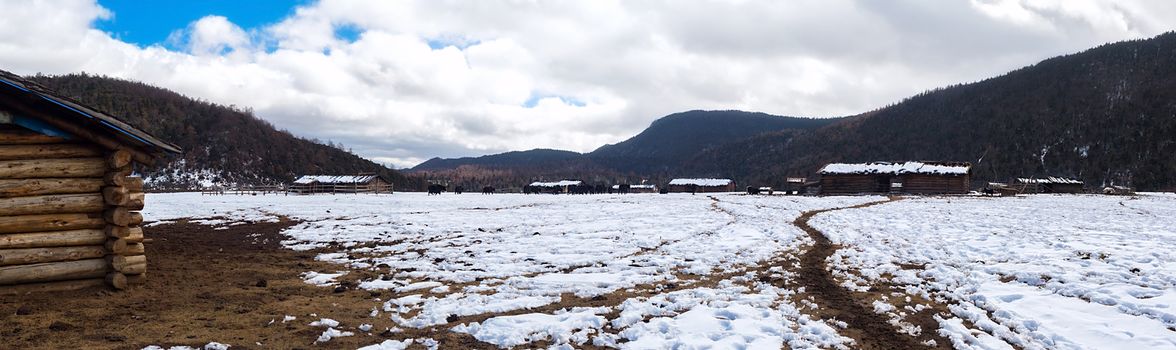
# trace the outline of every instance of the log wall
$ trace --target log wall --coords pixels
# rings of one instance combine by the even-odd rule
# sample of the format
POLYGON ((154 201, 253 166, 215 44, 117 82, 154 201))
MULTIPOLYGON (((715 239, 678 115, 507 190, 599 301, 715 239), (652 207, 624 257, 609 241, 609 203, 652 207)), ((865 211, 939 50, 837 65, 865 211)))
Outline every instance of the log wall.
POLYGON ((733 192, 737 192, 738 190, 734 182, 732 182, 725 186, 694 186, 692 191, 692 187, 689 185, 667 185, 667 191, 673 193, 688 193, 693 192, 702 193, 712 193, 733 192))
POLYGON ((842 195, 872 193, 887 193, 890 189, 890 184, 889 175, 847 174, 827 174, 821 176, 821 182, 820 193, 823 195, 842 195))
POLYGON ((969 192, 970 181, 970 177, 966 175, 958 176, 931 175, 925 174, 907 174, 899 177, 898 181, 903 183, 903 192, 914 194, 965 194, 969 192))
POLYGON ((81 289, 104 285, 118 289, 145 282, 147 266, 141 224, 144 197, 142 179, 127 176, 131 173, 132 153, 122 150, 112 151, 96 145, 41 135, 26 130, 0 125, 0 295, 34 293, 81 289))
POLYGON ((875 193, 883 194, 892 192, 912 194, 965 194, 969 192, 970 180, 969 175, 953 176, 922 174, 905 174, 896 177, 888 174, 826 174, 821 177, 821 195, 837 195, 875 193), (891 182, 902 183, 902 188, 891 188, 891 182))

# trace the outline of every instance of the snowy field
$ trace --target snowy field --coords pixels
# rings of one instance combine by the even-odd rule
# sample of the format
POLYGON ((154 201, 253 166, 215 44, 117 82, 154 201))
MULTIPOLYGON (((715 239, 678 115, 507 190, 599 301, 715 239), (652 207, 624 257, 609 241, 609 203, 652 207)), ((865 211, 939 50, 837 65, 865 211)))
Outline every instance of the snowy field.
MULTIPOLYGON (((330 286, 344 276, 363 276, 357 287, 387 291, 393 297, 373 301, 372 317, 390 319, 403 328, 442 328, 507 348, 544 340, 553 346, 591 345, 630 348, 852 348, 852 340, 840 334, 844 322, 810 318, 807 302, 793 297, 799 292, 765 280, 789 280, 793 273, 777 264, 801 254, 812 239, 791 223, 804 211, 844 207, 886 199, 881 197, 808 197, 719 195, 427 195, 211 196, 182 193, 149 195, 146 219, 158 223, 193 217, 193 222, 222 226, 287 217, 302 222, 284 232, 290 249, 317 251, 317 259, 339 264, 334 271, 304 271, 306 283, 330 286), (615 305, 577 307, 602 296, 623 296, 615 305), (453 317, 480 317, 478 322, 449 322, 453 317)), ((1176 312, 1170 308, 1176 300, 1175 197, 1038 196, 1013 198, 914 198, 865 208, 831 211, 817 215, 809 222, 845 247, 829 260, 848 287, 861 289, 873 283, 885 283, 950 304, 953 315, 940 321, 939 331, 960 348, 1117 348, 1176 348, 1176 312)), ((382 331, 320 319, 326 337, 382 331)), ((904 312, 881 301, 874 308, 901 321, 904 312)), ((401 349, 410 339, 374 344, 373 348, 401 349)), ((416 344, 437 344, 431 339, 415 339, 416 344)))
POLYGON ((1010 198, 914 198, 872 207, 836 211, 817 216, 809 223, 846 247, 831 258, 839 273, 861 288, 882 282, 903 286, 911 293, 926 294, 947 300, 956 318, 940 322, 958 348, 1005 349, 1176 349, 1176 197, 1167 193, 1134 197, 1083 195, 1045 195, 1010 198), (965 321, 984 332, 964 331, 965 321))

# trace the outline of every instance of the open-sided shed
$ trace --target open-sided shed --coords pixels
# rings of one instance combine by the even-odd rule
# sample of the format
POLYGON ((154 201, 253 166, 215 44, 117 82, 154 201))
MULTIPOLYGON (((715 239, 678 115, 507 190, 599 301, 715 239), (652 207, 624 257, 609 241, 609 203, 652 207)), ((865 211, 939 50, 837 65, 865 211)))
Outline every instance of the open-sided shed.
POLYGON ((353 176, 345 175, 304 175, 297 179, 287 187, 289 193, 302 194, 331 193, 371 193, 376 194, 393 192, 393 184, 377 175, 357 175, 353 176))
POLYGON ((109 115, 62 96, 13 74, 0 71, 0 294, 17 294, 79 289, 106 284, 117 289, 145 282, 147 265, 140 212, 144 205, 143 179, 131 176, 134 163, 149 164, 167 153, 179 153, 180 149, 109 115))
POLYGON ((910 161, 905 162, 837 163, 828 164, 819 171, 821 175, 821 194, 897 193, 924 194, 963 194, 969 191, 971 163, 962 162, 924 162, 910 161))
POLYGON ((524 193, 551 193, 555 194, 564 193, 575 193, 580 186, 584 186, 583 182, 578 180, 560 180, 562 181, 550 182, 545 182, 539 181, 533 182, 524 188, 524 193))
POLYGON ((668 192, 691 192, 734 192, 738 190, 734 181, 729 179, 701 178, 679 178, 669 181, 668 188, 668 192))
POLYGON ((1082 193, 1084 190, 1084 183, 1080 180, 1070 178, 1058 177, 1046 177, 1042 178, 1015 178, 1009 186, 1015 188, 1021 189, 1021 193, 1082 193))

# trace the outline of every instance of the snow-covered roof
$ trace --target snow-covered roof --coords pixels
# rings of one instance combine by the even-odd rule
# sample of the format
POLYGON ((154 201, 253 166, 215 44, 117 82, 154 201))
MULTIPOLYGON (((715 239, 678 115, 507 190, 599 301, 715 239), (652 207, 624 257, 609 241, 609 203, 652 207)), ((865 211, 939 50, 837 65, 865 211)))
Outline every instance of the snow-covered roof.
POLYGON ((824 174, 890 174, 894 175, 907 174, 931 174, 954 175, 964 175, 968 173, 971 166, 969 163, 920 162, 914 161, 908 162, 882 162, 860 163, 829 163, 818 172, 824 174))
POLYGON ((294 181, 294 184, 309 184, 317 182, 323 184, 341 184, 364 183, 368 182, 376 178, 376 175, 345 176, 327 175, 304 175, 294 181))
POLYGON ((1018 178, 1016 179, 1018 183, 1029 184, 1083 184, 1083 182, 1079 180, 1067 178, 1057 177, 1047 177, 1043 178, 1018 178))
POLYGON ((574 186, 578 186, 582 184, 582 181, 576 180, 562 180, 557 182, 534 182, 530 184, 530 186, 537 187, 555 187, 574 186))
POLYGON ((669 182, 669 185, 694 185, 708 187, 727 186, 731 184, 733 180, 727 179, 700 178, 698 179, 674 179, 669 182))

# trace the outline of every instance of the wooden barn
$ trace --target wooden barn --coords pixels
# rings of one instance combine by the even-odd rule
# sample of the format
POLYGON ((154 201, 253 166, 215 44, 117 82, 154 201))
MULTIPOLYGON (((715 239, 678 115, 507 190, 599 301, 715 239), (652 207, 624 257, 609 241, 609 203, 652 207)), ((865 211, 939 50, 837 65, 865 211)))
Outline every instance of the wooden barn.
POLYGON ((124 122, 7 72, 0 71, 0 294, 20 294, 72 290, 107 285, 116 289, 145 283, 147 268, 141 210, 144 206, 143 179, 131 176, 135 163, 148 164, 169 153, 179 153, 180 149, 124 122))
POLYGON ((827 195, 875 193, 942 194, 964 194, 969 192, 971 163, 963 162, 879 162, 850 164, 844 163, 833 163, 825 166, 821 169, 820 194, 827 195))
POLYGON ((314 194, 327 193, 334 194, 338 193, 349 194, 370 193, 374 194, 393 193, 393 184, 377 175, 357 175, 353 176, 325 175, 304 175, 297 179, 287 187, 288 193, 301 194, 314 194))
POLYGON ((1043 178, 1016 178, 1007 186, 1011 188, 1019 189, 1020 193, 1084 193, 1084 184, 1081 180, 1061 177, 1047 177, 1043 178))
POLYGON ((667 186, 668 192, 686 193, 705 192, 736 192, 737 188, 735 182, 729 179, 699 178, 694 179, 686 178, 672 179, 667 186))

